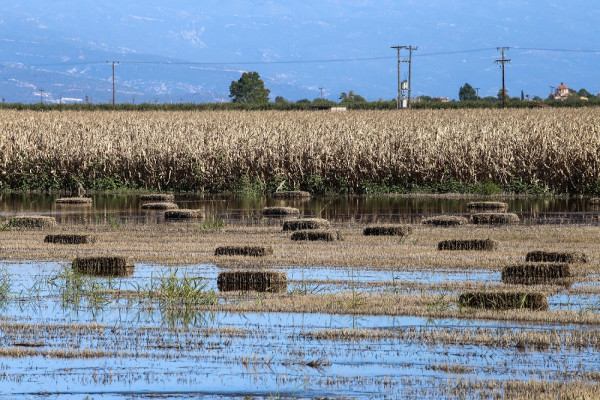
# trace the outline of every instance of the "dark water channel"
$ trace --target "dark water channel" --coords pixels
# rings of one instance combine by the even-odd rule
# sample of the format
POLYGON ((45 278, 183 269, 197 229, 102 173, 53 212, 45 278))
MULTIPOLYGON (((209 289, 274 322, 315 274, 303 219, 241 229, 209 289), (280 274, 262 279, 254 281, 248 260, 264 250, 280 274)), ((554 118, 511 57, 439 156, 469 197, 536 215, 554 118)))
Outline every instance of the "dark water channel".
MULTIPOLYGON (((441 214, 470 215, 466 205, 471 201, 486 200, 478 197, 463 198, 423 197, 351 197, 317 198, 306 200, 280 200, 268 197, 230 196, 211 196, 184 194, 175 196, 175 202, 182 208, 203 210, 207 216, 223 219, 230 223, 259 218, 264 207, 269 206, 288 206, 298 208, 302 215, 323 217, 333 222, 356 222, 360 223, 389 222, 418 223, 425 217, 441 214)), ((162 212, 141 210, 142 202, 139 195, 93 195, 93 205, 58 205, 54 203, 58 196, 39 194, 0 194, 0 216, 9 216, 15 213, 31 213, 55 216, 59 223, 92 223, 105 222, 111 218, 125 221, 129 223, 163 223, 162 212)), ((554 197, 552 198, 513 198, 500 200, 508 203, 510 212, 518 214, 523 224, 599 224, 600 206, 589 204, 589 199, 579 198, 554 197)))

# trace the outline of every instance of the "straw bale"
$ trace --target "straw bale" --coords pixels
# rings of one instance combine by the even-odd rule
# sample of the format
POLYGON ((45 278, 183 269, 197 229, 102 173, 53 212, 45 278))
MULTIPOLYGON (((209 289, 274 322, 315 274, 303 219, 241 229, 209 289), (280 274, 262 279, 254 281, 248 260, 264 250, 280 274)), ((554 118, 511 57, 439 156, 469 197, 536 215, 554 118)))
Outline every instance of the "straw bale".
POLYGON ((325 241, 330 242, 343 240, 343 238, 339 231, 319 230, 300 230, 292 233, 291 240, 296 241, 325 241))
POLYGON ((43 229, 52 228, 57 225, 56 218, 48 216, 30 215, 21 215, 10 218, 9 225, 12 227, 18 228, 39 229, 43 229))
POLYGON ((571 272, 569 264, 563 263, 536 263, 534 264, 523 264, 507 266, 503 268, 502 275, 502 282, 506 284, 535 285, 550 284, 563 285, 572 283, 571 276, 571 272))
POLYGON ((231 256, 247 256, 260 257, 274 254, 273 253, 273 248, 270 246, 219 246, 215 251, 216 256, 226 255, 231 256))
POLYGON ((92 198, 86 197, 69 197, 67 198, 60 198, 55 200, 56 205, 57 204, 92 204, 92 198))
POLYGON ((287 291, 287 274, 283 272, 266 270, 268 271, 231 271, 218 273, 217 284, 219 291, 223 292, 230 291, 245 291, 268 292, 275 293, 287 291))
POLYGON ((72 266, 73 270, 78 273, 96 276, 104 276, 129 277, 133 275, 134 269, 134 265, 131 265, 125 257, 105 256, 99 257, 85 257, 77 258, 73 261, 72 266))
POLYGON ((492 251, 497 250, 498 246, 498 242, 494 240, 487 238, 489 239, 477 239, 463 240, 457 239, 440 241, 438 244, 438 250, 463 250, 486 251, 492 251))
POLYGON ((264 207, 262 213, 266 216, 281 216, 298 215, 300 214, 300 210, 298 208, 288 207, 264 207))
POLYGON ((177 209, 179 208, 177 204, 170 202, 156 202, 152 203, 148 203, 142 204, 142 209, 158 210, 162 210, 177 209))
POLYGON ((272 197, 282 199, 289 199, 306 198, 310 198, 311 196, 312 195, 308 192, 304 191, 279 191, 274 193, 273 192, 272 197))
POLYGON ((174 200, 174 195, 172 194, 154 193, 150 193, 152 194, 146 194, 141 196, 140 198, 142 201, 163 202, 173 202, 174 200))
POLYGON ((363 231, 363 235, 368 236, 400 236, 402 237, 410 235, 412 232, 412 227, 408 225, 379 225, 375 226, 370 226, 366 227, 363 231))
POLYGON ((201 218, 204 216, 200 210, 190 209, 178 209, 176 210, 171 210, 165 211, 164 216, 166 220, 173 220, 192 219, 201 218))
POLYGON ((490 309, 497 310, 516 309, 547 310, 549 306, 546 296, 540 293, 517 292, 499 291, 480 291, 478 292, 468 292, 464 293, 459 296, 459 304, 464 307, 468 307, 482 309, 490 309))
POLYGON ((319 218, 302 218, 298 219, 291 219, 283 221, 283 231, 293 231, 311 229, 329 229, 330 225, 329 221, 319 218))
POLYGON ((44 243, 63 244, 86 244, 95 243, 96 241, 95 237, 89 235, 81 234, 51 234, 45 236, 44 243))
POLYGON ((520 221, 519 217, 513 213, 480 213, 471 215, 471 220, 473 224, 509 224, 516 223, 520 221))
POLYGON ((423 219, 421 223, 426 225, 441 226, 454 226, 461 225, 469 223, 468 222, 467 218, 461 216, 442 215, 430 217, 423 219))
POLYGON ((545 262, 568 263, 588 263, 588 258, 586 254, 581 252, 556 252, 536 251, 532 251, 527 253, 526 258, 526 262, 545 262))
POLYGON ((467 204, 467 208, 471 210, 493 210, 503 212, 508 210, 508 204, 504 202, 484 201, 479 202, 471 202, 467 204))

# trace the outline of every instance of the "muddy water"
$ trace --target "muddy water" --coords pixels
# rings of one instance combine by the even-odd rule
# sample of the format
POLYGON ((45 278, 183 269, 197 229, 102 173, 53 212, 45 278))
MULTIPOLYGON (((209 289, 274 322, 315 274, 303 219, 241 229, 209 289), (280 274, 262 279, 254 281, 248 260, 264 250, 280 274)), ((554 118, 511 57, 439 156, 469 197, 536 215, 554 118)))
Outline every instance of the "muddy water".
MULTIPOLYGON (((289 206, 299 208, 302 215, 319 216, 335 222, 346 222, 353 221, 362 223, 383 222, 396 222, 417 223, 425 217, 440 214, 468 215, 467 204, 472 201, 481 200, 475 197, 462 199, 452 198, 362 197, 317 198, 308 200, 280 200, 264 197, 176 195, 175 202, 182 208, 201 209, 208 215, 224 219, 232 223, 260 217, 263 208, 267 206, 289 206)), ((144 211, 140 208, 142 203, 138 195, 93 195, 93 205, 81 206, 58 205, 54 203, 58 195, 36 195, 0 194, 0 217, 20 213, 31 213, 53 215, 57 217, 59 223, 91 223, 106 222, 112 218, 129 223, 163 223, 162 212, 144 211)), ((509 204, 509 210, 518 214, 524 224, 562 224, 579 223, 599 225, 600 206, 589 204, 587 198, 551 198, 510 199, 502 200, 509 204)))

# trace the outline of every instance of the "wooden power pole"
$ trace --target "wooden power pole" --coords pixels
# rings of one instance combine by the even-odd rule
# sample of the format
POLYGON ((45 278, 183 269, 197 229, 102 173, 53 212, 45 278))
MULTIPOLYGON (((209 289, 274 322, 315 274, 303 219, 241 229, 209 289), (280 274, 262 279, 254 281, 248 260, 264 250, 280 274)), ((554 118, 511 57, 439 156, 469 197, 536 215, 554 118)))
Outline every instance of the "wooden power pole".
POLYGON ((502 72, 502 107, 505 108, 506 106, 506 100, 507 94, 506 96, 505 81, 505 63, 507 62, 511 63, 511 59, 506 59, 505 56, 505 51, 509 50, 509 47, 498 47, 497 50, 502 52, 502 58, 498 60, 495 60, 495 62, 501 64, 502 72))

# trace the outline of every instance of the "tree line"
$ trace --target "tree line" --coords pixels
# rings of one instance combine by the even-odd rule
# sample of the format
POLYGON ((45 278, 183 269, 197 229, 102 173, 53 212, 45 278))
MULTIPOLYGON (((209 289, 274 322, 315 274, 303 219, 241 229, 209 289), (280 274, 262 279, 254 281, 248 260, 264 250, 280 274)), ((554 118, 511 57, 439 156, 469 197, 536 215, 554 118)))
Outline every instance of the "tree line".
MULTIPOLYGON (((231 102, 219 103, 196 103, 158 104, 144 103, 136 104, 120 103, 115 105, 109 104, 88 104, 0 103, 0 109, 59 110, 134 110, 138 111, 151 110, 175 111, 198 110, 311 110, 324 109, 335 106, 343 106, 349 109, 378 110, 392 110, 397 108, 397 99, 369 101, 352 90, 340 94, 337 102, 322 98, 309 99, 305 98, 297 101, 290 101, 281 96, 276 96, 273 102, 269 101, 270 90, 266 88, 258 72, 244 72, 238 81, 232 81, 229 89, 231 102)), ((530 98, 521 91, 520 97, 510 97, 507 92, 500 90, 496 96, 479 97, 475 88, 467 82, 459 88, 458 101, 432 97, 424 95, 412 99, 411 108, 420 109, 483 108, 496 108, 501 107, 502 96, 506 98, 507 107, 514 108, 533 108, 542 105, 553 107, 573 107, 596 106, 600 105, 600 98, 593 95, 584 89, 577 91, 570 89, 570 93, 566 100, 543 99, 537 96, 530 98), (586 97, 587 101, 580 98, 586 97)))

